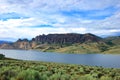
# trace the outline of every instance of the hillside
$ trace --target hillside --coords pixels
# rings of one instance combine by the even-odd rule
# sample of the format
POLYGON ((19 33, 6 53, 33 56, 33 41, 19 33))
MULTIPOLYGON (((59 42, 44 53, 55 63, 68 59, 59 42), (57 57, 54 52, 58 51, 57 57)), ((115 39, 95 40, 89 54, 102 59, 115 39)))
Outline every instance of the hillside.
POLYGON ((115 37, 101 38, 95 35, 89 33, 85 34, 77 34, 73 33, 75 34, 71 33, 73 34, 69 33, 71 34, 54 34, 44 35, 40 35, 34 38, 34 42, 35 41, 39 43, 34 49, 35 49, 46 52, 52 52, 67 53, 103 53, 107 54, 111 53, 110 54, 114 53, 115 54, 119 54, 120 52, 119 48, 120 49, 119 43, 120 45, 120 37, 118 36, 115 37))
POLYGON ((44 44, 38 45, 35 49, 46 52, 52 52, 67 53, 102 53, 109 50, 110 46, 107 44, 103 42, 98 42, 100 43, 96 42, 92 42, 90 43, 81 43, 83 44, 78 43, 69 45, 65 45, 53 44, 52 45, 48 44, 44 44))
POLYGON ((69 34, 55 34, 41 35, 37 36, 31 40, 23 39, 24 40, 20 39, 19 39, 15 42, 10 44, 6 43, 5 43, 1 45, 0 46, 1 49, 32 49, 39 50, 45 52, 51 52, 68 53, 102 53, 107 54, 111 53, 110 54, 114 53, 115 54, 119 54, 120 52, 120 37, 118 36, 114 37, 102 38, 92 34, 88 33, 84 34, 68 33, 69 34))
POLYGON ((120 53, 120 36, 112 36, 114 37, 109 37, 104 39, 105 42, 110 45, 109 50, 108 50, 103 53, 120 53))
POLYGON ((43 43, 54 44, 52 43, 57 44, 69 44, 78 43, 93 42, 99 42, 102 38, 99 37, 95 35, 89 33, 83 34, 69 33, 65 34, 52 34, 44 35, 40 35, 34 38, 33 40, 40 43, 43 43))

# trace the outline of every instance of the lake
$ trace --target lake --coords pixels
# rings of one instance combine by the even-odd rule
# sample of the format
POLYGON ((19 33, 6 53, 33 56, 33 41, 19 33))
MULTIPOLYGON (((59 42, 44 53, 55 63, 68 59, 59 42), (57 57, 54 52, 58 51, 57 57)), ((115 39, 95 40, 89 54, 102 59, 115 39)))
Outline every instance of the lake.
POLYGON ((120 55, 112 55, 108 54, 110 55, 104 54, 69 54, 55 53, 47 52, 43 52, 32 50, 10 50, 0 49, 0 53, 4 54, 7 57, 17 59, 25 60, 38 61, 54 62, 62 63, 73 64, 80 64, 84 65, 97 66, 107 67, 114 68, 120 68, 120 55))

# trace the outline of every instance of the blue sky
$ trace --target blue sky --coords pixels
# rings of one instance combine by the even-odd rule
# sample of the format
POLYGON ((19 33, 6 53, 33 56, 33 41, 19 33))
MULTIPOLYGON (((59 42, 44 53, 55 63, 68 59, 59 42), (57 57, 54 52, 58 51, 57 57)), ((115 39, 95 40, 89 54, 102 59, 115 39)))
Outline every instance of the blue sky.
POLYGON ((99 36, 107 36, 120 35, 120 0, 0 0, 0 40, 7 40, 14 41, 18 39, 19 38, 26 38, 30 39, 40 34, 59 33, 78 33, 82 34, 87 33, 91 33, 95 34, 99 36))

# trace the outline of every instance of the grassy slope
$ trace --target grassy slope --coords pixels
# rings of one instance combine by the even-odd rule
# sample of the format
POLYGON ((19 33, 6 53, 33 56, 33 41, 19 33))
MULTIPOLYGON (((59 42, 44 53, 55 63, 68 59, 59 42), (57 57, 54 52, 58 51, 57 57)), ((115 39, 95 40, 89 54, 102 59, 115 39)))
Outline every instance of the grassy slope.
POLYGON ((109 54, 107 53, 112 54, 119 54, 120 52, 120 46, 119 45, 115 45, 111 46, 106 44, 102 42, 98 43, 88 43, 78 44, 80 43, 76 44, 69 45, 65 46, 67 45, 62 45, 62 46, 58 44, 51 44, 39 45, 36 49, 46 52, 52 52, 67 53, 105 53, 109 54))
POLYGON ((95 53, 100 52, 100 51, 96 45, 96 44, 95 42, 92 46, 91 48, 91 44, 75 44, 71 46, 66 47, 58 49, 55 50, 55 52, 68 53, 95 53))
POLYGON ((95 67, 79 65, 65 64, 52 63, 44 62, 37 62, 29 61, 7 60, 0 60, 0 80, 120 80, 120 69, 109 68, 95 67))
POLYGON ((120 36, 115 36, 113 37, 109 37, 104 39, 100 42, 93 42, 89 43, 89 42, 81 44, 80 43, 68 45, 69 44, 65 45, 67 44, 62 45, 58 44, 43 44, 39 45, 36 49, 46 52, 52 52, 67 53, 96 53, 111 54, 120 54, 120 36))
POLYGON ((108 50, 102 53, 113 54, 120 54, 120 45, 118 45, 116 46, 110 47, 109 50, 108 50))
POLYGON ((111 42, 113 46, 110 46, 108 50, 103 53, 105 53, 109 54, 107 53, 112 54, 120 54, 120 36, 115 36, 117 37, 110 37, 105 39, 105 42, 111 42))

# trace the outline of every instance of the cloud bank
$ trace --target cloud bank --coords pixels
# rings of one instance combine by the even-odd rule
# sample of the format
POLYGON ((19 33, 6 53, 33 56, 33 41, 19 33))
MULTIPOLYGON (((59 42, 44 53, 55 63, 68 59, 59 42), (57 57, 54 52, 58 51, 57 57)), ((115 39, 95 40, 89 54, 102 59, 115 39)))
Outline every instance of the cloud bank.
POLYGON ((34 37, 37 35, 41 34, 58 33, 92 33, 100 36, 119 35, 120 33, 120 0, 75 0, 0 0, 0 39, 3 40, 16 40, 19 38, 29 38, 29 39, 34 37))

